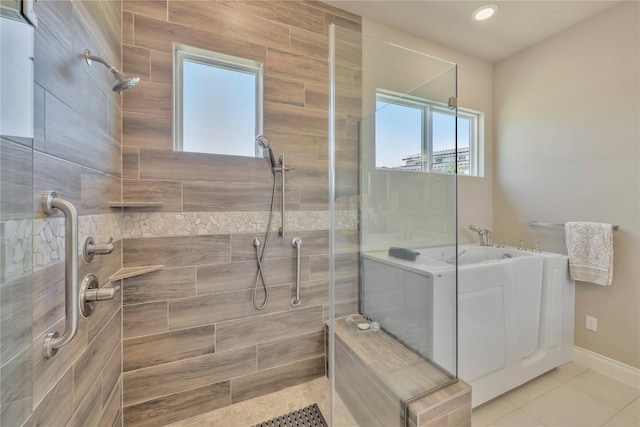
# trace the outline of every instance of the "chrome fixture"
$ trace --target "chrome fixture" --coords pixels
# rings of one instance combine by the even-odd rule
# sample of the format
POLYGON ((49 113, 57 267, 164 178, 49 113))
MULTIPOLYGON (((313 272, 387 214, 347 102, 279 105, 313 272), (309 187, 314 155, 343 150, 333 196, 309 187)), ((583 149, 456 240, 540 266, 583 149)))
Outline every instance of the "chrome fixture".
POLYGON ((487 229, 483 229, 479 227, 476 225, 471 225, 470 224, 469 229, 478 233, 480 240, 480 246, 488 246, 492 247, 493 245, 493 237, 491 231, 487 229), (486 242, 485 239, 485 235, 486 237, 486 242))
POLYGON ((485 229, 483 230, 486 237, 486 246, 491 247, 493 247, 493 238, 491 230, 485 229))
POLYGON ((84 58, 88 65, 91 65, 93 61, 99 62, 107 67, 113 74, 116 79, 111 89, 115 92, 120 93, 137 85, 140 81, 140 77, 134 76, 130 76, 120 71, 104 59, 100 57, 92 55, 90 50, 86 49, 84 52, 84 58))
POLYGON ((113 241, 113 237, 110 238, 109 242, 100 242, 96 243, 93 237, 89 235, 86 239, 83 246, 83 251, 82 256, 85 263, 90 263, 93 259, 95 255, 99 255, 108 254, 112 253, 114 249, 113 241))
POLYGON ((98 301, 113 300, 116 293, 120 290, 119 286, 111 288, 99 288, 99 279, 93 274, 89 272, 84 278, 80 288, 79 296, 81 313, 85 318, 90 316, 95 310, 98 301))
POLYGON ((257 144, 262 148, 268 152, 269 159, 272 170, 272 172, 275 176, 276 167, 276 164, 272 149, 271 148, 268 139, 263 135, 258 135, 255 139, 257 144))
POLYGON ((301 249, 302 241, 300 237, 294 237, 291 242, 292 246, 296 249, 296 291, 295 295, 291 300, 291 306, 295 307, 299 306, 301 302, 300 293, 301 268, 301 249))
POLYGON ((69 343, 75 336, 78 330, 79 314, 78 253, 78 217, 76 208, 68 201, 58 198, 56 192, 48 191, 43 194, 41 201, 43 211, 48 215, 54 215, 59 210, 63 212, 65 220, 65 330, 62 336, 57 332, 52 332, 46 335, 43 350, 43 358, 49 358, 55 355, 59 348, 69 343))
POLYGON ((534 253, 541 253, 541 249, 539 247, 539 241, 535 241, 534 246, 531 252, 534 253))
POLYGON ((448 102, 447 108, 450 110, 453 110, 457 108, 457 98, 455 97, 449 97, 448 102))
POLYGON ((281 226, 279 229, 279 235, 284 237, 285 221, 285 198, 286 200, 285 193, 285 173, 289 171, 294 170, 294 168, 287 168, 285 165, 285 158, 283 152, 279 157, 279 161, 280 167, 274 169, 281 172, 281 226))
MULTIPOLYGON (((556 223, 550 223, 538 221, 530 221, 529 220, 528 225, 534 227, 545 227, 560 228, 564 228, 566 224, 556 223)), ((620 225, 614 225, 612 226, 614 231, 618 231, 620 227, 618 226, 620 225)))
POLYGON ((521 239, 519 243, 519 247, 516 249, 519 251, 526 251, 526 248, 524 244, 524 240, 521 239))
POLYGON ((485 246, 484 235, 484 233, 482 229, 476 225, 472 225, 474 224, 468 226, 470 230, 478 233, 480 240, 480 246, 485 246))
POLYGON ((285 162, 285 157, 284 153, 280 154, 279 159, 279 163, 280 167, 277 167, 273 152, 268 140, 265 135, 258 135, 255 139, 256 143, 262 148, 268 151, 268 156, 273 175, 277 172, 281 172, 281 225, 279 229, 279 235, 284 237, 285 213, 286 208, 285 205, 286 194, 285 185, 285 173, 295 169, 286 167, 285 162))
POLYGON ((275 160, 267 138, 263 135, 259 135, 254 139, 258 145, 264 149, 268 150, 270 164, 273 178, 272 185, 272 189, 270 209, 267 226, 265 233, 264 242, 258 238, 254 238, 253 245, 255 249, 257 267, 257 271, 253 289, 252 300, 252 304, 256 310, 263 310, 268 301, 268 292, 267 283, 264 277, 262 261, 263 261, 271 230, 275 200, 275 196, 276 182, 275 178, 276 166, 275 160), (264 292, 264 299, 261 305, 256 302, 258 286, 261 279, 264 292))

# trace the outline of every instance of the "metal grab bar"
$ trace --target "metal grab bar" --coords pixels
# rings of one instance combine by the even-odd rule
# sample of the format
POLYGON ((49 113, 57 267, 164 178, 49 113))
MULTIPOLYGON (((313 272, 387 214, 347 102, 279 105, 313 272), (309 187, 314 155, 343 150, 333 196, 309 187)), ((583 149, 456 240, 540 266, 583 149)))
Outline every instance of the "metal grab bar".
POLYGON ((294 248, 296 248, 296 292, 295 296, 291 300, 291 306, 294 307, 299 306, 301 302, 300 293, 300 287, 301 265, 301 248, 302 242, 300 237, 294 237, 291 243, 294 248))
POLYGON ((55 355, 58 349, 71 341, 76 336, 79 320, 79 293, 78 270, 78 216, 76 208, 68 201, 58 198, 54 190, 43 193, 42 200, 42 207, 44 212, 49 215, 55 215, 58 209, 64 213, 65 219, 65 330, 61 337, 58 332, 49 333, 44 341, 43 356, 49 358, 55 355))

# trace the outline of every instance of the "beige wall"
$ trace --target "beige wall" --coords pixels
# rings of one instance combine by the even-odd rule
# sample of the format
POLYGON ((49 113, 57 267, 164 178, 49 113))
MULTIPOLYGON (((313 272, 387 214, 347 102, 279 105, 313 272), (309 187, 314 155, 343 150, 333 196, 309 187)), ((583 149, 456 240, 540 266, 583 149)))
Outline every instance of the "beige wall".
POLYGON ((468 224, 476 224, 493 230, 493 68, 492 64, 478 59, 466 54, 449 49, 419 38, 390 28, 363 18, 363 33, 376 38, 387 41, 454 63, 458 64, 458 96, 459 106, 485 113, 484 146, 484 155, 480 160, 484 173, 484 177, 459 177, 458 186, 458 234, 461 242, 477 242, 477 235, 468 230, 468 224))
POLYGON ((613 286, 605 287, 579 281, 576 285, 576 345, 636 367, 640 367, 640 233, 639 187, 640 93, 640 47, 639 2, 623 2, 598 15, 496 65, 495 71, 496 155, 495 202, 494 206, 496 233, 513 245, 522 237, 530 248, 533 240, 540 240, 542 249, 566 253, 563 229, 534 229, 526 225, 527 221, 536 220, 557 223, 580 220, 619 224, 621 229, 614 236, 615 260, 613 286), (598 317, 598 333, 585 330, 585 315, 598 317))

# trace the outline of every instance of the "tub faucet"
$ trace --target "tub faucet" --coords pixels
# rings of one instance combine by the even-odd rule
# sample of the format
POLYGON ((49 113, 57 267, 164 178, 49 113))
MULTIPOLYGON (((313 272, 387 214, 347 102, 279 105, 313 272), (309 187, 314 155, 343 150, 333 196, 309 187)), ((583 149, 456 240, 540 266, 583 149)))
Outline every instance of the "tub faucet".
POLYGON ((480 246, 493 246, 493 242, 492 233, 487 229, 482 229, 476 225, 471 225, 470 224, 469 229, 478 233, 480 240, 480 246), (487 239, 485 243, 485 235, 487 239))
POLYGON ((491 231, 487 229, 485 229, 483 230, 486 237, 486 246, 493 247, 493 239, 491 231))

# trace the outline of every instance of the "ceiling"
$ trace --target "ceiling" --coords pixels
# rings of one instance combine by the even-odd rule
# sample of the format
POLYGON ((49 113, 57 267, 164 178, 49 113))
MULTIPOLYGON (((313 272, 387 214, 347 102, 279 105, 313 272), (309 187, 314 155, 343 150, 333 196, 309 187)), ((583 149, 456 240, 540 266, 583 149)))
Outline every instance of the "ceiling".
POLYGON ((513 54, 564 30, 614 5, 617 1, 588 0, 584 1, 577 0, 565 1, 558 0, 462 1, 453 0, 445 1, 417 0, 412 1, 400 0, 323 0, 328 3, 376 22, 389 26, 453 49, 464 52, 493 63, 503 60, 513 54), (478 22, 471 20, 472 12, 482 5, 489 3, 497 4, 499 8, 495 16, 486 21, 478 22))

